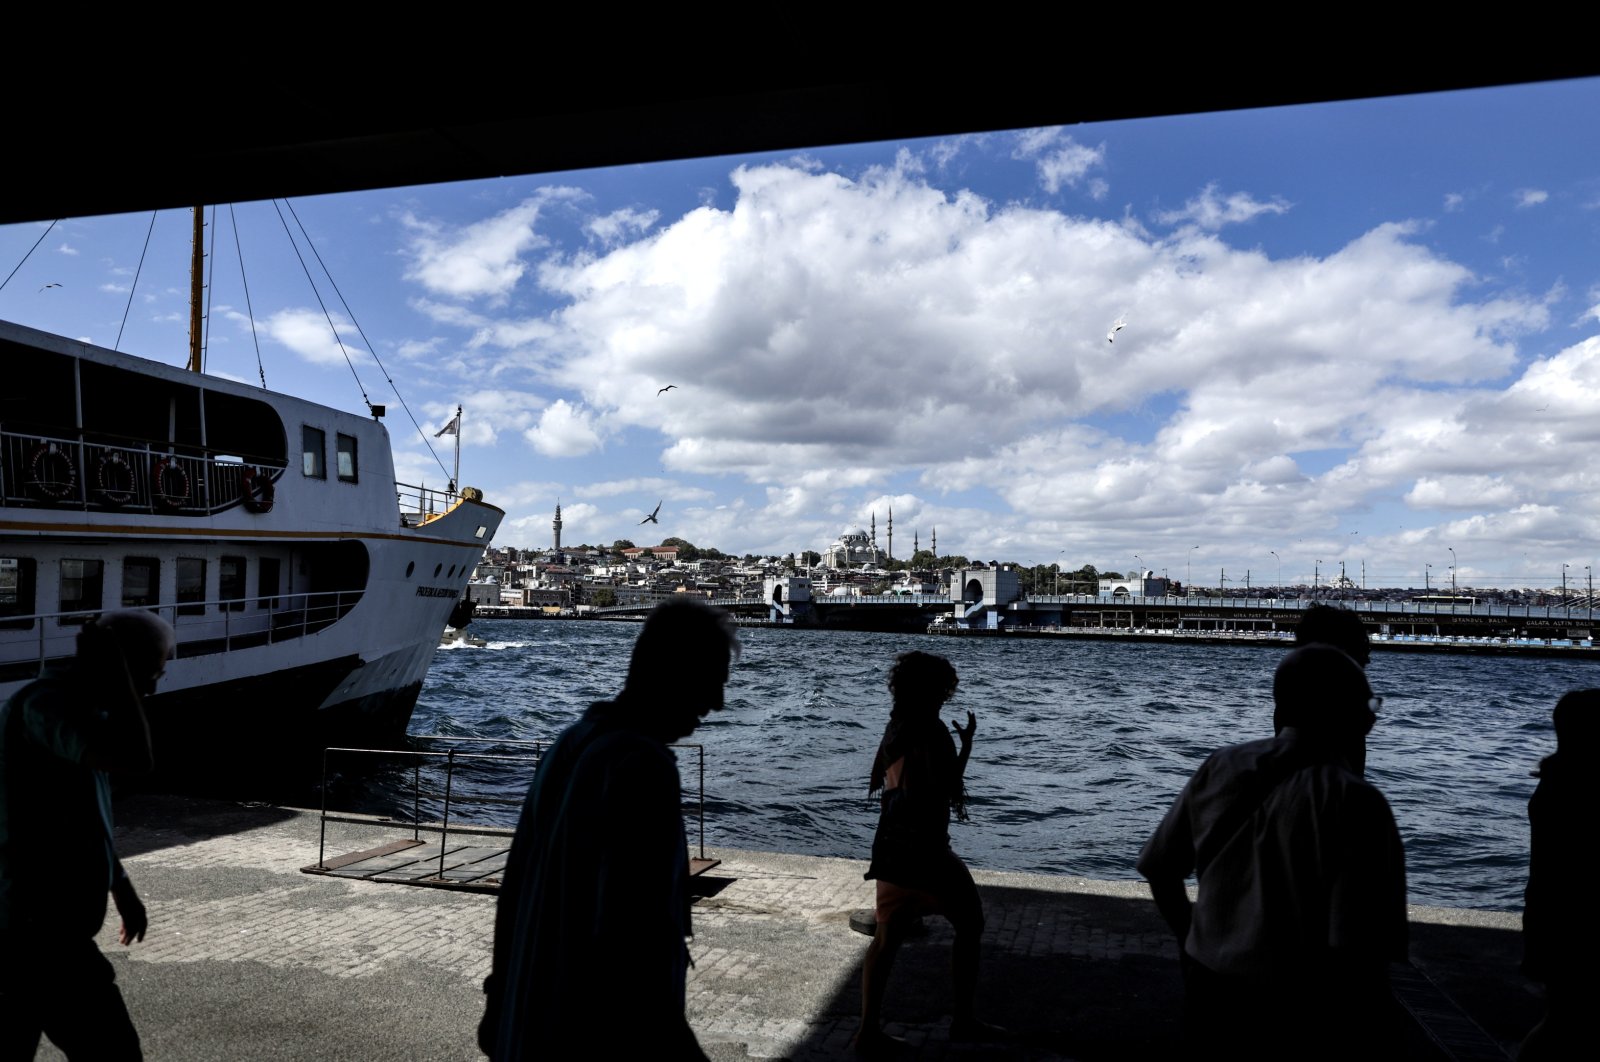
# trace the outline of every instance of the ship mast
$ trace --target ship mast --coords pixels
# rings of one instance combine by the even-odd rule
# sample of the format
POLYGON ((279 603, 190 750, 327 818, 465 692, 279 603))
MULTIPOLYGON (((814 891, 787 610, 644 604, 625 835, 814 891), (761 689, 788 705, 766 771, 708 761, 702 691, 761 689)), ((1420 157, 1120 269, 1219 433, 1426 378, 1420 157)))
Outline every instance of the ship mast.
POLYGON ((202 338, 201 325, 202 321, 201 302, 203 294, 204 272, 203 238, 204 209, 201 205, 193 208, 193 228, 191 262, 190 307, 190 348, 188 370, 198 373, 202 371, 202 338))

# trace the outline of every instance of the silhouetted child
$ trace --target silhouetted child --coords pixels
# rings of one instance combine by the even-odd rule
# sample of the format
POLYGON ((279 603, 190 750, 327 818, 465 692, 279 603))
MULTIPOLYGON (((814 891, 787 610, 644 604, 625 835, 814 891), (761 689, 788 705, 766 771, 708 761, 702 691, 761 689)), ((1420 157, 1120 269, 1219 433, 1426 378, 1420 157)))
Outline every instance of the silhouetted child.
POLYGON ((1600 688, 1571 691, 1561 698, 1553 712, 1558 751, 1542 760, 1535 775, 1540 780, 1529 802, 1530 842, 1529 881, 1525 892, 1523 972, 1531 979, 1545 983, 1547 1014, 1525 1039, 1517 1057, 1523 1062, 1588 1056, 1594 1049, 1594 1020, 1588 1013, 1600 987, 1596 964, 1599 944, 1592 873, 1596 833, 1595 764, 1600 747, 1600 688))
POLYGON ((979 963, 979 943, 984 924, 982 904, 969 869, 950 847, 948 828, 952 813, 964 821, 964 775, 976 727, 975 715, 968 711, 966 728, 951 722, 950 729, 960 740, 960 752, 938 713, 956 691, 958 676, 947 658, 915 651, 899 655, 888 676, 893 708, 870 773, 869 793, 882 792, 880 817, 866 879, 876 881, 876 930, 862 967, 862 1023, 853 1045, 859 1054, 875 1054, 898 1043, 882 1031, 882 1002, 893 962, 909 928, 924 914, 943 914, 955 931, 952 960, 954 1012, 949 1035, 955 1041, 987 1041, 1002 1038, 1005 1031, 977 1019, 974 1012, 979 963))

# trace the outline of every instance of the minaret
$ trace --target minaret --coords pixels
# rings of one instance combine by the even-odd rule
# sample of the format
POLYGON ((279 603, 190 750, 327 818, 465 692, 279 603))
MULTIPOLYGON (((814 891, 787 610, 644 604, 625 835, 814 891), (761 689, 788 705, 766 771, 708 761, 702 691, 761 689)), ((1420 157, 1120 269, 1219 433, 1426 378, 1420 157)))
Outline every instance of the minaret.
POLYGON ((936 561, 938 556, 937 551, 937 538, 936 525, 932 530, 932 542, 930 547, 936 561))
POLYGON ((889 561, 893 561, 893 523, 892 506, 888 510, 887 533, 887 556, 889 561))
POLYGON ((919 535, 918 531, 914 530, 914 538, 913 557, 920 552, 919 541, 919 535))
POLYGON ((561 549, 561 537, 562 525, 561 508, 558 501, 555 511, 553 526, 553 551, 559 553, 561 549))
POLYGON ((875 513, 875 509, 871 514, 871 528, 870 539, 871 545, 874 550, 876 549, 876 536, 875 513))

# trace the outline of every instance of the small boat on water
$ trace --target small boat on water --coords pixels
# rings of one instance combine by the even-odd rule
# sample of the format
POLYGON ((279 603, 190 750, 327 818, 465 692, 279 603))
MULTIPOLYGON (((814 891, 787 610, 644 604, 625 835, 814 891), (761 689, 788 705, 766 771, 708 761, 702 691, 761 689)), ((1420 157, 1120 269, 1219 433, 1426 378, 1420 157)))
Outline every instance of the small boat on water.
POLYGON ((488 644, 487 640, 462 629, 450 626, 446 626, 440 640, 440 648, 463 646, 475 648, 485 648, 488 644))
POLYGON ((178 650, 148 707, 160 771, 186 780, 288 771, 326 744, 390 744, 403 738, 424 677, 469 577, 505 514, 471 487, 441 492, 397 483, 381 406, 368 417, 0 321, 0 361, 8 376, 0 395, 0 698, 7 698, 50 663, 72 657, 82 623, 105 609, 151 608, 175 627, 178 650))

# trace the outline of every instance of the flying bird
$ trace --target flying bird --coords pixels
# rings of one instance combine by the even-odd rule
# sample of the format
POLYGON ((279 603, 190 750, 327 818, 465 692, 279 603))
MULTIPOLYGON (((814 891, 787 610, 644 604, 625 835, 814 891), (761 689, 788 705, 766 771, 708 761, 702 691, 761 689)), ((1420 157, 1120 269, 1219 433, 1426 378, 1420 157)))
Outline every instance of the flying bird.
POLYGON ((60 283, 56 282, 52 282, 43 286, 38 290, 41 292, 49 288, 56 288, 64 286, 60 283))
POLYGON ((658 501, 657 507, 640 522, 640 526, 646 523, 655 523, 659 525, 657 517, 663 501, 658 501))
POLYGON ((669 384, 659 389, 657 393, 659 396, 665 392, 676 388, 676 385, 669 384))
POLYGON ((1114 342, 1114 338, 1115 334, 1126 326, 1126 321, 1125 316, 1120 316, 1114 323, 1107 335, 1108 343, 1114 342))

